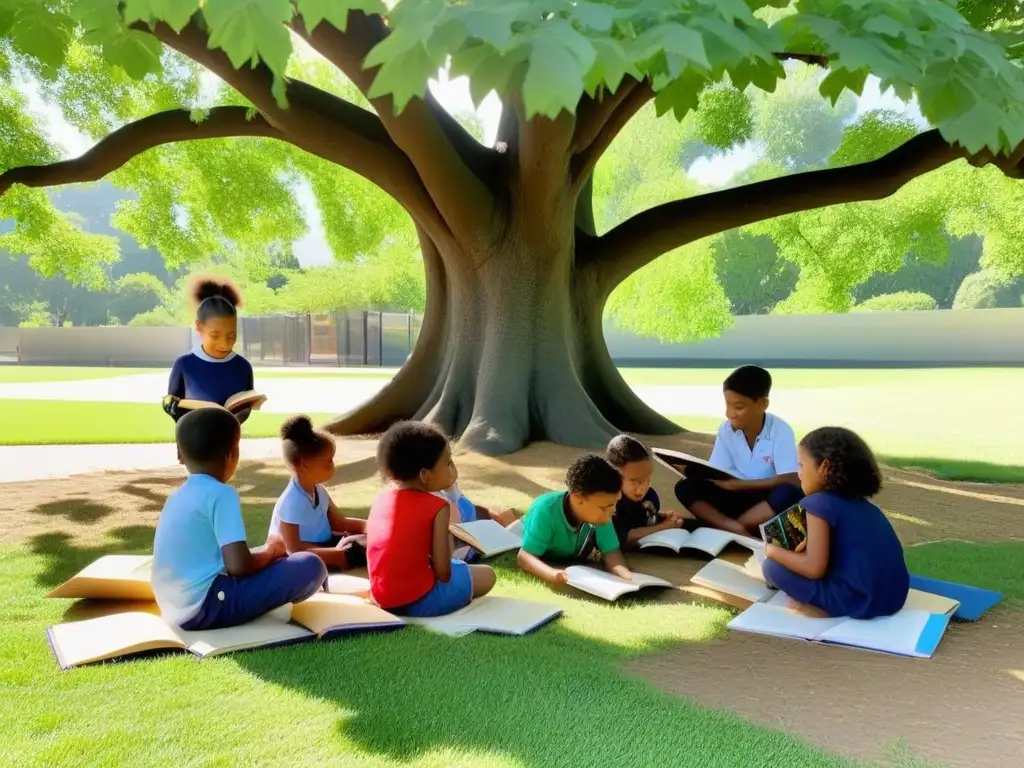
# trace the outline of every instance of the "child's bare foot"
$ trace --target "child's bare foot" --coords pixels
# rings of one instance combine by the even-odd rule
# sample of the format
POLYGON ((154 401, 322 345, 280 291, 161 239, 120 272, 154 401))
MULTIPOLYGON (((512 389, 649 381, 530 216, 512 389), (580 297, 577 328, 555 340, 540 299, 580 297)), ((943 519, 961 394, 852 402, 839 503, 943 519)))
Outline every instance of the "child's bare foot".
POLYGON ((810 618, 830 618, 828 613, 814 606, 800 602, 790 598, 786 607, 810 618))
POLYGON ((511 508, 503 510, 494 513, 494 517, 496 521, 503 526, 506 527, 518 520, 519 516, 517 510, 511 508))

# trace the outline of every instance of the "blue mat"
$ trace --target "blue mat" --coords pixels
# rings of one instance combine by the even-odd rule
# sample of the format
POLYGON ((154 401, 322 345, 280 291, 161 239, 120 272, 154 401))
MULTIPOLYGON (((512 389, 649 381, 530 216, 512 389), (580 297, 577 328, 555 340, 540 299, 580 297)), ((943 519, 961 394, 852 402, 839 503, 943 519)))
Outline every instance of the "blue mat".
POLYGON ((987 611, 1002 600, 1003 595, 996 592, 976 587, 933 579, 911 574, 910 587, 921 591, 943 596, 957 601, 961 604, 952 618, 968 621, 976 621, 987 611))

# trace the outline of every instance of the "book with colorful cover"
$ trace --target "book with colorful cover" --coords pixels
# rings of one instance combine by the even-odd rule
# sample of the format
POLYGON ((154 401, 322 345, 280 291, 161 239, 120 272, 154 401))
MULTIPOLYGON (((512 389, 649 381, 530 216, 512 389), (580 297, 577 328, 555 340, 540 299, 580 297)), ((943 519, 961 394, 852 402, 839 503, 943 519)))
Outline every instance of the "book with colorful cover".
POLYGON ((790 507, 758 527, 762 538, 766 544, 773 544, 794 552, 807 539, 807 528, 806 509, 799 503, 790 507))

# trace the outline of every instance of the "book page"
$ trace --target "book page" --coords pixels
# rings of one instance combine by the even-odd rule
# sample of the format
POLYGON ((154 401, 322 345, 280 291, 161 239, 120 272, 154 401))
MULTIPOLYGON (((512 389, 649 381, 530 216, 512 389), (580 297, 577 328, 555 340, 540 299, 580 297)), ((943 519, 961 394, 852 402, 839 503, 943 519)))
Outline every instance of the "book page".
POLYGON ((702 527, 693 532, 689 547, 703 551, 712 556, 717 556, 730 544, 734 542, 755 551, 764 549, 764 544, 756 539, 709 527, 702 527))
POLYGON ((343 573, 332 573, 328 575, 326 592, 331 594, 342 595, 354 595, 360 597, 368 597, 370 593, 370 584, 368 579, 364 577, 343 573))
POLYGON ((636 581, 628 582, 604 571, 587 566, 571 566, 565 569, 569 579, 569 585, 599 597, 609 600, 614 600, 627 592, 638 591, 640 584, 636 581))
POLYGON ((952 616, 960 606, 959 602, 950 598, 910 588, 904 609, 910 609, 945 615, 952 616))
POLYGON ((692 577, 691 581, 696 584, 745 599, 752 602, 767 600, 777 592, 763 581, 763 576, 759 578, 747 572, 745 567, 725 560, 715 559, 708 563, 692 577))
POLYGON ((307 629, 288 622, 291 606, 285 606, 250 622, 236 627, 197 631, 173 630, 186 648, 201 658, 232 652, 278 644, 305 638, 312 638, 313 634, 307 629))
POLYGON ((185 645, 172 629, 159 616, 142 612, 109 615, 99 618, 60 624, 49 629, 48 636, 62 667, 66 668, 115 658, 154 649, 183 649, 185 645))
POLYGON ((153 600, 154 596, 150 582, 152 555, 107 555, 96 560, 70 579, 50 592, 46 597, 53 598, 132 600, 153 600))
POLYGON ((226 408, 216 403, 209 401, 190 399, 182 399, 177 403, 182 409, 189 410, 197 410, 203 408, 226 408))
POLYGON ((671 583, 663 578, 647 574, 639 573, 632 570, 632 583, 642 588, 651 587, 672 587, 671 583))
POLYGON ((319 592, 307 600, 291 606, 291 620, 307 628, 319 636, 331 630, 353 629, 362 626, 370 627, 383 626, 399 626, 404 623, 402 619, 364 600, 352 595, 342 595, 319 592))
POLYGON ((836 626, 821 634, 818 639, 824 642, 846 645, 878 651, 908 656, 917 656, 915 649, 924 628, 932 614, 924 611, 909 609, 904 609, 892 616, 867 620, 844 619, 836 626))
POLYGON ((671 549, 677 552, 684 547, 689 546, 692 534, 685 530, 681 529, 668 529, 659 531, 644 537, 639 540, 638 544, 640 549, 651 547, 663 547, 671 549))
POLYGON ((494 520, 487 519, 452 525, 449 529, 453 535, 478 550, 485 555, 493 555, 519 548, 522 544, 522 538, 504 527, 494 520))
POLYGON ((521 636, 561 615, 562 610, 552 605, 500 596, 486 596, 475 600, 467 607, 446 616, 424 619, 408 618, 409 623, 415 623, 450 636, 462 636, 472 631, 479 631, 497 634, 521 636))
POLYGON ((795 611, 777 605, 755 602, 727 625, 729 629, 797 639, 812 640, 820 638, 825 633, 846 620, 829 618, 823 619, 807 617, 795 611))
POLYGON ((225 407, 230 410, 233 410, 240 406, 249 405, 256 410, 268 398, 253 390, 236 393, 225 401, 225 407))

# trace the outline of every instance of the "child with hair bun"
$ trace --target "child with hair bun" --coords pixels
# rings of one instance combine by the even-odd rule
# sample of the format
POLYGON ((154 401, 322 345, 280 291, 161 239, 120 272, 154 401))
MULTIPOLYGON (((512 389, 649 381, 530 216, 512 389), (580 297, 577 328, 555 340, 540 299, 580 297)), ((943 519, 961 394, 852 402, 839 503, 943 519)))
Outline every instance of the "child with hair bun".
MULTIPOLYGON (((241 291, 231 279, 210 275, 196 275, 189 281, 187 292, 195 308, 195 330, 201 342, 193 350, 182 355, 174 362, 170 374, 167 396, 163 400, 163 409, 176 421, 187 411, 178 405, 184 399, 207 401, 223 405, 233 395, 254 389, 253 368, 247 360, 233 351, 237 338, 237 309, 243 305, 241 291)), ((241 424, 252 412, 247 408, 234 413, 241 424)))
POLYGON ((280 430, 284 458, 292 473, 291 479, 275 505, 269 529, 269 537, 280 536, 289 555, 301 552, 310 552, 317 555, 328 567, 343 570, 366 565, 365 540, 366 524, 364 520, 346 518, 340 514, 324 485, 334 477, 336 444, 330 434, 315 428, 307 415, 297 415, 285 421, 280 430))

